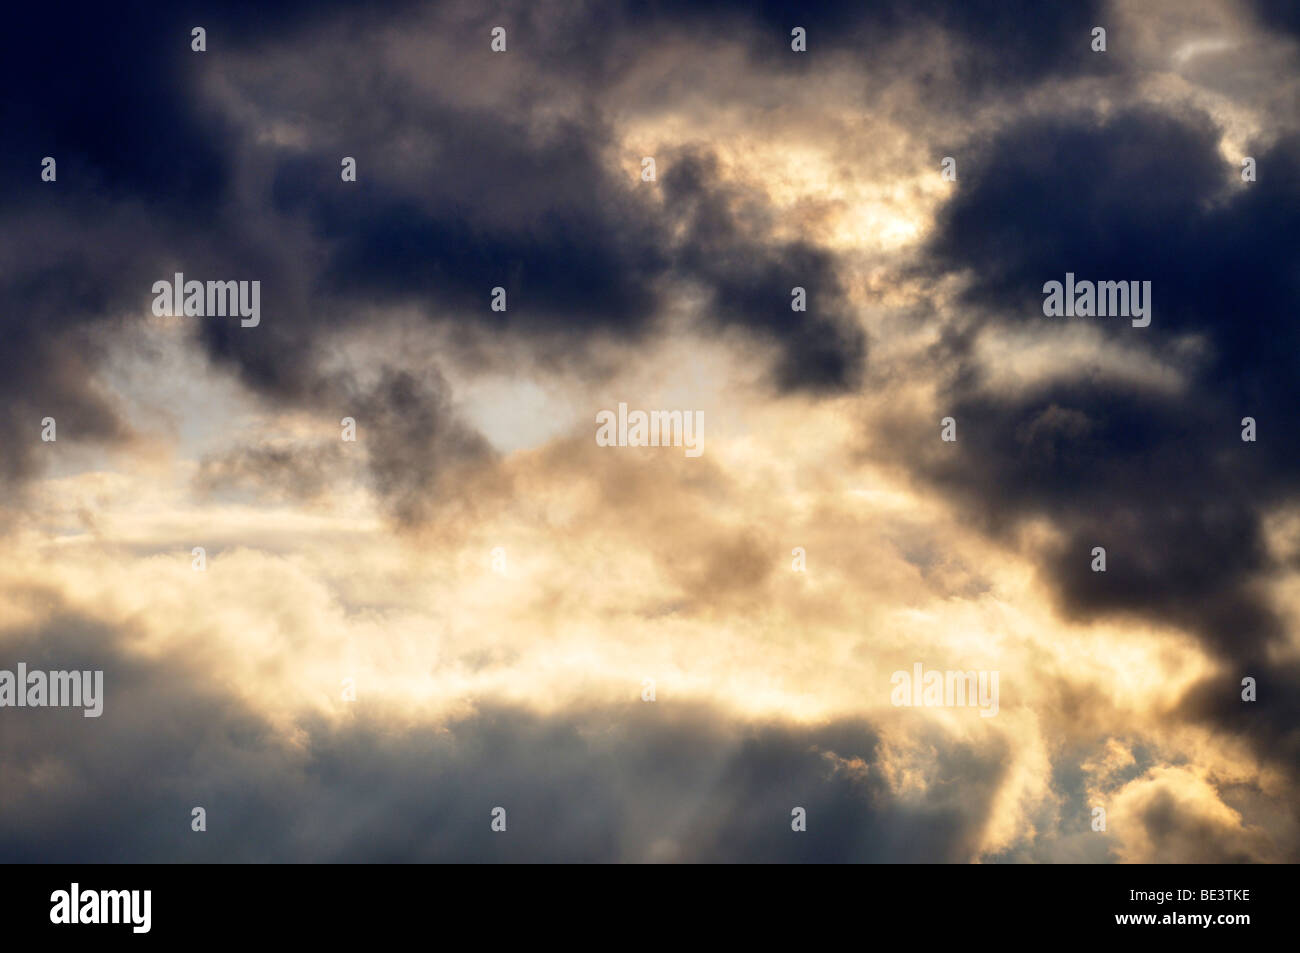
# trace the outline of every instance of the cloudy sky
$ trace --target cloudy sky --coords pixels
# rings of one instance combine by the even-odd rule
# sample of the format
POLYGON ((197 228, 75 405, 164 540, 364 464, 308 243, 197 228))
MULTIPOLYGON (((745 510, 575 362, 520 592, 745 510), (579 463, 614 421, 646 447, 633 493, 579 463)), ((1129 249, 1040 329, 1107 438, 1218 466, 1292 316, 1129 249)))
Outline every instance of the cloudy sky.
POLYGON ((105 711, 0 707, 0 858, 9 861, 463 861, 1296 862, 1300 853, 1300 7, 1284 1, 763 3, 249 3, 19 8, 7 14, 0 190, 0 669, 103 670, 105 711), (1151 281, 1151 319, 1043 316, 1044 282, 1081 279, 1151 281), (596 416, 619 406, 702 413, 703 449, 598 445, 596 416), (154 282, 186 279, 260 281, 261 319, 153 314, 154 282), (997 672, 998 708, 897 704, 893 673, 997 672))

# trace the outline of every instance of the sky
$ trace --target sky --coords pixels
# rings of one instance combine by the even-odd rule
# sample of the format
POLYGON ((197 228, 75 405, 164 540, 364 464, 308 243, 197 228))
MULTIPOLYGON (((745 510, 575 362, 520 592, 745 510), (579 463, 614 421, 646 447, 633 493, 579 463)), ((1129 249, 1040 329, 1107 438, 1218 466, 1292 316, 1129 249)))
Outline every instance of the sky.
POLYGON ((0 706, 0 860, 11 862, 501 862, 1264 863, 1300 861, 1300 6, 1266 0, 808 2, 247 3, 15 8, 0 63, 0 670, 103 671, 103 709, 0 706), (1149 325, 1121 316, 1047 316, 1045 283, 1149 281, 1149 325), (158 314, 154 283, 184 280, 259 282, 259 317, 158 314), (698 451, 602 439, 599 421, 622 406, 697 419, 698 451), (916 673, 977 673, 995 697, 929 699, 905 687, 916 673))

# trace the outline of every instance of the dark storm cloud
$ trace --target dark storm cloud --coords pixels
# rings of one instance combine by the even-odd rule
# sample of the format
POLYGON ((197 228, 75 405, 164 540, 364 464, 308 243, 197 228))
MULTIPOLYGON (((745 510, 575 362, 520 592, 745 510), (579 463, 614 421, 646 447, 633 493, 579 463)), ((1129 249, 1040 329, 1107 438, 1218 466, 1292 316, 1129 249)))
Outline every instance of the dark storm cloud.
MULTIPOLYGON (((856 384, 865 358, 865 339, 849 317, 834 255, 807 243, 774 241, 752 220, 742 223, 708 156, 688 155, 661 168, 666 203, 660 209, 650 197, 654 190, 609 166, 609 133, 596 115, 561 122, 540 135, 530 124, 530 106, 488 113, 428 99, 370 76, 347 73, 319 78, 312 128, 324 134, 327 148, 276 160, 273 195, 279 213, 309 220, 328 257, 313 287, 326 304, 419 301, 432 313, 530 333, 572 335, 577 343, 597 328, 633 339, 647 332, 668 288, 683 282, 702 287, 711 297, 705 323, 742 328, 779 347, 774 379, 781 388, 832 392, 856 384), (352 153, 364 142, 363 173, 355 187, 339 188, 332 156, 352 153), (435 160, 415 178, 390 166, 410 148, 423 137, 435 160), (822 309, 791 313, 790 288, 807 286, 822 309), (505 314, 488 311, 489 288, 504 286, 512 303, 505 314)), ((511 54, 583 87, 583 67, 616 58, 623 66, 684 32, 714 31, 719 42, 741 42, 754 51, 788 48, 789 18, 825 27, 819 42, 842 49, 854 43, 874 48, 931 27, 957 37, 970 71, 948 93, 968 96, 974 82, 1018 84, 1055 70, 1094 69, 1100 59, 1086 45, 1096 14, 1090 4, 1011 13, 999 4, 889 4, 856 5, 611 5, 556 10, 553 18, 534 8, 476 13, 463 28, 485 34, 489 24, 506 23, 515 31, 511 54)), ((243 362, 257 358, 229 329, 219 328, 227 354, 243 362)))
POLYGON ((104 670, 105 704, 98 720, 63 709, 0 709, 0 763, 5 779, 5 809, 0 814, 0 859, 6 862, 269 861, 608 861, 612 860, 761 861, 962 861, 971 858, 1002 774, 1006 751, 977 751, 936 735, 937 770, 927 794, 900 803, 883 780, 877 736, 870 725, 854 719, 807 727, 741 722, 708 707, 661 702, 577 709, 546 717, 510 707, 493 707, 434 726, 395 728, 384 699, 368 697, 362 684, 352 717, 335 725, 309 716, 299 721, 303 743, 289 742, 246 705, 217 691, 199 660, 172 655, 150 661, 118 651, 123 634, 84 617, 58 613, 42 628, 0 636, 0 669, 25 661, 32 667, 104 670), (197 805, 207 809, 207 833, 191 832, 190 811, 197 805), (498 805, 507 810, 508 831, 492 833, 490 811, 498 805), (791 811, 797 806, 807 809, 807 832, 791 831, 791 811))
MULTIPOLYGON (((1181 713, 1190 718, 1210 723, 1250 741, 1271 760, 1294 773, 1300 762, 1300 663, 1290 662, 1244 666, 1227 678, 1206 680, 1193 688, 1181 702, 1181 713), (1248 704, 1241 701, 1241 679, 1248 677, 1256 679, 1257 700, 1248 704)), ((1300 808, 1293 797, 1291 805, 1293 816, 1300 817, 1300 808)))
POLYGON ((344 461, 341 441, 315 444, 308 447, 256 445, 241 446, 204 457, 195 478, 195 487, 203 494, 249 493, 258 498, 267 497, 312 500, 320 497, 329 489, 333 477, 344 461))
MULTIPOLYGON (((620 181, 598 154, 607 131, 569 121, 544 134, 533 133, 516 117, 417 102, 414 95, 400 106, 413 128, 368 130, 366 151, 358 157, 361 173, 355 187, 340 187, 338 160, 348 147, 342 139, 322 156, 292 156, 277 163, 272 198, 280 213, 307 217, 328 254, 315 289, 324 297, 343 296, 355 302, 421 301, 434 315, 457 311, 497 327, 580 335, 596 324, 636 333, 658 305, 652 284, 666 269, 659 224, 648 199, 620 181), (416 183, 404 186, 384 158, 402 153, 395 142, 371 139, 376 136, 420 137, 420 130, 438 130, 435 157, 416 183), (508 311, 490 311, 491 288, 506 289, 508 311)), ((347 93, 341 90, 332 108, 362 113, 369 108, 359 97, 340 105, 347 93)))
POLYGON ((1281 30, 1300 36, 1300 5, 1290 0, 1251 0, 1248 7, 1255 15, 1262 27, 1281 30))
POLYGON ((1248 863, 1254 860, 1249 849, 1240 842, 1240 837, 1225 835, 1220 822, 1195 815, 1180 804, 1175 796, 1168 791, 1158 791, 1138 810, 1138 816, 1155 852, 1161 857, 1190 845, 1196 845, 1199 852, 1198 862, 1218 864, 1233 864, 1248 863))
POLYGON ((1228 673, 1197 693, 1205 708, 1250 735, 1265 755, 1294 766, 1300 759, 1293 710, 1246 705, 1248 713, 1227 719, 1222 707, 1240 707, 1238 679, 1250 673, 1293 695, 1300 687, 1293 672, 1267 662, 1267 647, 1285 633, 1262 588, 1278 567, 1266 549, 1261 518, 1270 507, 1300 496, 1300 414, 1300 328, 1294 317, 1300 294, 1300 142, 1289 138, 1258 152, 1259 182, 1235 187, 1240 168, 1218 156, 1216 128, 1204 117, 1129 111, 1104 121, 1087 116, 1028 120, 1014 125, 973 149, 965 162, 966 179, 942 215, 930 250, 934 273, 961 272, 968 280, 963 312, 934 355, 956 371, 940 402, 963 429, 952 454, 919 453, 925 473, 995 531, 1009 531, 1034 517, 1048 518, 1065 537, 1061 548, 1043 554, 1044 572, 1068 614, 1083 619, 1110 612, 1130 614, 1196 631, 1228 665, 1228 673), (978 333, 996 325, 1052 338, 1072 322, 1091 323, 1118 344, 1147 345, 1156 356, 1172 354, 1191 335, 1205 345, 1202 358, 1187 369, 1188 386, 1177 394, 1081 372, 1008 394, 982 386, 970 346, 978 333), (1079 279, 1152 281, 1151 327, 1139 330, 1117 318, 1049 318, 1042 316, 1043 282, 1062 279, 1068 270, 1079 279), (1240 441, 1243 416, 1259 420, 1259 443, 1240 441), (1090 571, 1093 546, 1107 548, 1107 573, 1090 571))
MULTIPOLYGON (((0 437, 12 450, 2 471, 11 482, 33 472, 33 414, 77 419, 77 439, 118 440, 127 429, 92 383, 93 357, 72 365, 65 329, 141 311, 152 282, 178 269, 203 278, 254 277, 262 282, 267 320, 252 334, 231 322, 203 321, 199 331, 210 356, 267 397, 300 405, 328 403, 344 388, 319 370, 321 333, 354 326, 370 305, 415 302, 443 321, 470 318, 493 330, 563 339, 576 354, 595 330, 634 340, 649 331, 673 286, 699 286, 710 296, 705 325, 742 328, 776 347, 775 381, 782 389, 835 390, 853 386, 860 376, 866 345, 848 312, 835 258, 815 245, 774 241, 741 219, 707 156, 694 155, 663 171, 664 206, 608 162, 609 133, 596 113, 539 132, 530 120, 543 101, 519 103, 514 114, 461 106, 452 88, 440 103, 386 78, 381 62, 346 76, 320 75, 305 85, 327 106, 311 153, 277 152, 269 166, 271 209, 251 208, 238 183, 244 157, 263 154, 243 121, 215 107, 201 91, 231 53, 307 56, 324 26, 349 23, 352 35, 419 10, 440 10, 467 32, 501 20, 517 31, 511 54, 564 77, 579 91, 594 73, 621 68, 683 32, 715 31, 719 42, 744 44, 760 56, 786 48, 792 16, 817 35, 813 46, 874 49, 921 29, 938 28, 962 40, 963 67, 994 85, 1096 62, 1069 52, 1084 43, 1094 14, 1087 5, 1009 14, 1000 4, 645 5, 502 9, 491 13, 445 5, 378 3, 360 12, 346 5, 234 3, 185 9, 65 7, 60 18, 30 7, 15 11, 8 36, 23 38, 0 63, 7 147, 0 156, 0 188, 8 246, 0 286, 6 347, 0 380, 0 437), (429 136, 434 159, 418 176, 389 166, 410 136, 429 136), (337 156, 360 152, 362 175, 354 188, 339 187, 337 156), (789 311, 790 288, 807 286, 814 305, 804 315, 789 311), (491 287, 506 287, 511 308, 502 315, 487 308, 491 287), (39 181, 39 160, 49 154, 58 161, 58 183, 39 181), (190 51, 190 28, 208 30, 208 53, 190 51)), ((310 116, 311 102, 290 103, 310 116)))
POLYGON ((395 518, 405 525, 425 522, 437 502, 440 483, 461 464, 471 465, 491 459, 493 452, 487 441, 456 418, 445 383, 434 371, 419 377, 403 371, 386 371, 377 385, 359 401, 358 441, 365 449, 376 491, 395 518))
POLYGON ((190 27, 213 26, 243 12, 250 24, 245 37, 295 11, 308 23, 321 4, 291 4, 272 14, 243 3, 204 22, 196 11, 138 4, 109 8, 95 3, 15 8, 6 12, 5 50, 0 62, 5 149, 0 150, 0 306, 0 407, 0 439, 7 449, 0 475, 11 483, 35 471, 41 415, 55 416, 61 439, 115 441, 129 432, 116 409, 94 385, 95 346, 74 332, 122 312, 144 313, 151 283, 220 224, 232 179, 231 130, 219 116, 196 99, 196 88, 208 62, 190 51, 190 27), (41 182, 41 161, 47 155, 57 160, 57 182, 41 182))
MULTIPOLYGON (((517 118, 412 102, 403 107, 421 129, 437 130, 434 165, 413 184, 404 184, 405 171, 387 168, 385 157, 403 153, 395 142, 374 141, 397 130, 368 128, 371 158, 356 190, 339 188, 335 168, 316 158, 291 157, 278 162, 273 197, 281 214, 307 218, 327 253, 317 289, 322 298, 353 303, 418 301, 437 319, 471 320, 490 328, 569 340, 580 350, 586 337, 597 329, 633 341, 650 332, 671 288, 685 284, 709 294, 709 304, 698 317, 706 327, 738 327, 777 347, 776 383, 783 389, 836 390, 852 386, 866 357, 863 336, 851 320, 833 254, 807 243, 774 241, 762 197, 725 184, 712 156, 696 150, 657 157, 664 202, 654 201, 656 186, 631 180, 602 157, 610 134, 597 122, 565 122, 540 135, 517 118), (807 313, 790 310, 791 288, 807 286, 814 304, 807 313), (506 289, 508 311, 490 311, 491 288, 506 289)), ((327 98, 332 111, 370 109, 344 89, 327 98)), ((213 332, 237 340, 232 328, 213 332)))
POLYGON ((812 73, 826 51, 852 55, 869 64, 895 52, 898 46, 916 38, 945 42, 945 61, 922 75, 930 93, 951 100, 1023 88, 1055 76, 1104 75, 1120 70, 1122 57, 1099 56, 1090 49, 1092 28, 1107 25, 1103 0, 1045 4, 1008 3, 1003 0, 814 0, 805 3, 786 0, 612 0, 600 3, 430 4, 455 15, 454 22, 470 36, 486 38, 494 25, 508 28, 512 51, 538 60, 550 75, 560 75, 593 91, 620 78, 647 52, 686 40, 742 45, 755 68, 812 73), (798 25, 808 32, 808 51, 795 55, 791 50, 791 30, 798 25))
MULTIPOLYGON (((805 3, 735 0, 658 0, 652 3, 595 8, 591 15, 598 23, 638 29, 690 30, 698 36, 726 38, 740 33, 757 64, 768 69, 808 70, 816 65, 821 50, 855 54, 869 62, 913 35, 939 33, 952 41, 952 61, 945 65, 955 73, 951 87, 938 82, 938 68, 925 78, 938 96, 964 99, 978 92, 1022 87, 1055 75, 1104 74, 1116 69, 1116 59, 1099 56, 1090 50, 1092 27, 1106 25, 1103 2, 1026 4, 987 0, 956 3, 945 0, 815 0, 805 3), (790 56, 791 30, 798 25, 807 30, 808 53, 790 56)), ((587 35, 604 35, 598 29, 587 35)))
POLYGON ((431 516, 444 480, 462 468, 491 460, 494 450, 478 433, 458 419, 444 379, 432 368, 419 375, 385 368, 372 385, 346 384, 335 404, 340 432, 333 440, 282 440, 237 445, 203 457, 194 480, 195 489, 204 494, 272 500, 294 499, 309 502, 323 498, 337 481, 350 482, 363 461, 377 496, 395 521, 404 527, 423 523, 431 516), (354 440, 343 440, 344 420, 350 419, 354 440))
POLYGON ((688 237, 677 253, 681 274, 692 277, 711 291, 710 307, 713 321, 722 327, 738 326, 779 344, 780 358, 776 369, 778 384, 789 390, 836 391, 855 385, 867 353, 864 335, 853 321, 833 255, 805 242, 774 242, 763 239, 763 209, 745 208, 749 197, 719 184, 715 161, 709 155, 687 152, 671 163, 664 177, 665 199, 674 216, 685 223, 688 237), (808 295, 807 312, 791 311, 792 288, 803 287, 808 295))
MULTIPOLYGON (((120 315, 143 315, 153 282, 180 270, 199 279, 260 279, 265 320, 254 332, 229 321, 202 319, 198 330, 209 355, 263 395, 295 406, 320 406, 347 389, 320 368, 323 335, 360 326, 375 305, 417 303, 438 321, 470 319, 489 329, 561 342, 560 351, 578 354, 595 331, 635 340, 650 329, 674 286, 703 286, 714 306, 699 318, 709 326, 740 327, 777 346, 776 382, 783 388, 836 389, 854 383, 866 349, 848 318, 833 256, 813 246, 780 242, 737 224, 714 170, 695 160, 663 175, 678 204, 660 205, 652 187, 624 174, 609 158, 610 132, 596 111, 540 127, 535 116, 550 107, 541 99, 491 111, 458 103, 454 87, 433 102, 392 77, 385 63, 360 61, 347 75, 309 74, 323 25, 350 24, 350 35, 409 13, 406 4, 379 4, 362 13, 329 4, 264 8, 243 3, 196 10, 70 8, 61 19, 28 8, 16 13, 9 35, 24 38, 2 62, 7 147, 0 156, 6 256, 0 286, 6 347, 0 377, 0 436, 13 450, 3 471, 11 481, 33 472, 31 409, 79 417, 78 438, 116 439, 127 429, 93 383, 93 355, 74 365, 64 331, 120 315), (206 93, 230 56, 256 51, 270 63, 286 56, 305 59, 307 99, 276 100, 268 89, 257 92, 314 124, 309 152, 266 145, 242 115, 223 110, 206 93), (825 310, 797 316, 788 309, 790 286, 807 285, 825 310), (358 152, 362 173, 354 188, 339 183, 337 157, 358 152), (500 284, 510 295, 507 313, 489 311, 489 291, 500 284), (208 53, 191 52, 189 30, 196 24, 208 29, 208 53), (40 159, 48 154, 58 161, 58 182, 40 182, 40 159), (410 166, 410 141, 428 144, 428 166, 410 166), (691 222, 684 242, 674 238, 684 218, 691 222)), ((510 54, 545 66, 586 50, 532 9, 516 14, 537 27, 510 54)), ((681 21, 667 9, 653 19, 669 34, 681 21)), ((627 14, 628 40, 639 33, 639 14, 627 14)), ((747 12, 724 15, 748 23, 747 12)))
MULTIPOLYGON (((7 449, 0 476, 12 484, 35 473, 40 463, 41 417, 53 416, 63 441, 119 441, 131 432, 115 406, 95 384, 95 363, 104 340, 86 337, 86 329, 124 315, 133 320, 147 315, 153 282, 183 270, 190 279, 259 279, 264 290, 263 309, 270 316, 254 333, 223 319, 193 319, 213 360, 235 368, 246 385, 284 405, 352 408, 365 399, 373 420, 380 412, 369 395, 358 394, 352 379, 321 371, 317 330, 327 330, 333 310, 312 298, 312 274, 303 267, 308 251, 287 224, 249 209, 233 186, 246 132, 228 123, 198 90, 227 47, 282 43, 342 8, 315 4, 263 10, 259 4, 239 4, 204 10, 74 8, 58 19, 48 11, 18 10, 8 35, 26 38, 4 60, 6 149, 0 152, 0 196, 3 200, 0 330, 6 341, 0 356, 0 436, 7 449), (190 27, 208 29, 208 54, 190 51, 190 27), (41 159, 48 154, 57 160, 57 182, 40 181, 41 159), (52 59, 70 66, 51 70, 52 59)), ((260 477, 265 485, 293 469, 299 492, 312 493, 312 451, 290 462, 265 449, 247 451, 270 469, 260 477)), ((250 459, 209 462, 204 479, 248 484, 250 459)), ((386 487, 396 482, 386 457, 372 447, 377 479, 386 487)), ((351 18, 380 19, 398 5, 379 5, 351 18)), ((427 480, 428 469, 418 469, 406 482, 427 480)))

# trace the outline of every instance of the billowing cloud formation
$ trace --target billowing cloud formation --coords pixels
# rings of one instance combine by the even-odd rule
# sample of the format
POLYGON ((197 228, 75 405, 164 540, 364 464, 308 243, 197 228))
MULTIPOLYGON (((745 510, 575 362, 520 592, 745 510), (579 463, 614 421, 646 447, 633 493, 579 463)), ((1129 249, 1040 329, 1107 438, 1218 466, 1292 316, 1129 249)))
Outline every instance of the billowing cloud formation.
POLYGON ((224 5, 220 10, 15 12, 22 47, 3 61, 7 147, 0 157, 0 441, 0 664, 105 670, 105 714, 0 707, 0 857, 11 860, 1294 861, 1299 855, 1300 557, 1296 440, 1300 133, 1295 18, 1277 3, 926 3, 519 4, 427 3, 224 5), (152 283, 175 275, 261 282, 262 322, 151 315, 152 283), (1065 276, 1152 282, 1152 321, 1043 317, 1042 287, 1065 276), (704 448, 596 446, 594 416, 619 404, 702 412, 704 448), (892 675, 912 668, 999 673, 998 710, 898 705, 892 675), (208 809, 209 834, 190 830, 192 807, 208 809), (494 806, 508 810, 508 832, 490 831, 494 806), (790 50, 792 28, 807 29, 808 53, 790 50), (190 51, 192 27, 207 29, 207 52, 190 51), (57 158, 57 181, 41 181, 42 157, 57 158), (505 53, 488 47, 496 25, 510 35, 505 53))
POLYGON ((997 754, 951 745, 936 787, 919 799, 901 801, 891 793, 871 727, 850 719, 814 729, 771 723, 743 724, 705 707, 657 708, 637 702, 544 719, 518 709, 491 707, 432 728, 393 728, 392 713, 362 705, 341 725, 308 717, 288 739, 246 708, 212 691, 204 677, 181 659, 143 665, 94 647, 106 634, 92 620, 56 617, 48 628, 7 644, 30 659, 56 657, 104 673, 121 704, 107 706, 96 731, 68 748, 68 712, 22 711, 0 744, 10 808, 0 820, 0 852, 10 861, 72 862, 90 857, 125 860, 410 862, 415 861, 954 861, 968 854, 1001 771, 997 754), (811 819, 806 837, 796 837, 790 826, 794 807, 803 807, 811 819), (192 807, 207 811, 209 838, 189 830, 192 807), (491 809, 506 807, 506 838, 491 831, 491 809), (121 797, 131 779, 148 779, 133 797, 121 797))
MULTIPOLYGON (((1215 128, 1205 117, 1136 112, 1100 120, 1091 116, 1033 121, 1004 130, 976 159, 967 186, 941 216, 933 247, 935 264, 971 275, 963 296, 975 318, 951 331, 949 360, 968 364, 956 373, 944 406, 967 424, 964 452, 936 462, 934 478, 992 525, 1005 530, 1035 518, 1050 517, 1061 538, 1042 558, 1065 611, 1080 618, 1113 611, 1158 619, 1202 634, 1215 651, 1233 661, 1223 695, 1240 676, 1254 673, 1271 684, 1270 698, 1253 721, 1263 755, 1293 767, 1300 749, 1277 742, 1273 717, 1294 724, 1285 702, 1299 687, 1289 669, 1271 664, 1266 649, 1285 638, 1286 624, 1270 607, 1264 581, 1285 568, 1285 555, 1268 551, 1265 526, 1270 513, 1300 497, 1297 418, 1283 410, 1300 400, 1300 343, 1291 313, 1300 297, 1300 149, 1291 137, 1259 152, 1267 176, 1246 188, 1219 153, 1215 128), (1010 394, 987 387, 972 359, 972 341, 991 326, 1035 322, 1037 334, 1065 336, 1068 322, 1041 317, 1042 285, 1068 272, 1084 278, 1152 281, 1154 361, 1185 354, 1186 385, 1172 393, 1148 386, 1071 373, 1010 394), (1256 444, 1241 441, 1242 416, 1254 416, 1270 437, 1256 444), (1091 549, 1106 546, 1112 563, 1105 575, 1091 571, 1091 549)), ((1127 320, 1097 319, 1105 336, 1134 335, 1127 320)))

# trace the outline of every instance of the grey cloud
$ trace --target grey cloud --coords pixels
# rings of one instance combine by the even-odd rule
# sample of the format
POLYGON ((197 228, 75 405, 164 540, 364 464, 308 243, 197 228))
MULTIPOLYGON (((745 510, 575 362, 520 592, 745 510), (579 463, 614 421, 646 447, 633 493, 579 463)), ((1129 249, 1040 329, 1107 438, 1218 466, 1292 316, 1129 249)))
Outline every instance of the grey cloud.
POLYGON ((940 771, 931 794, 904 803, 893 797, 879 769, 878 737, 870 724, 849 718, 818 727, 739 721, 707 706, 662 702, 580 708, 545 717, 506 706, 488 706, 440 724, 394 730, 382 700, 359 695, 353 718, 334 724, 306 715, 298 723, 306 744, 291 744, 244 704, 218 690, 191 661, 177 655, 149 662, 116 649, 123 636, 85 617, 59 613, 39 630, 9 631, 0 640, 0 666, 18 661, 104 670, 107 702, 99 720, 49 708, 0 711, 0 762, 6 777, 6 802, 0 813, 0 858, 7 862, 198 861, 414 862, 423 861, 968 861, 1001 776, 1003 751, 979 751, 935 736, 940 771), (207 809, 208 832, 190 831, 191 807, 207 809), (508 832, 490 831, 490 810, 506 807, 508 832), (808 832, 791 832, 791 809, 808 810, 808 832))

